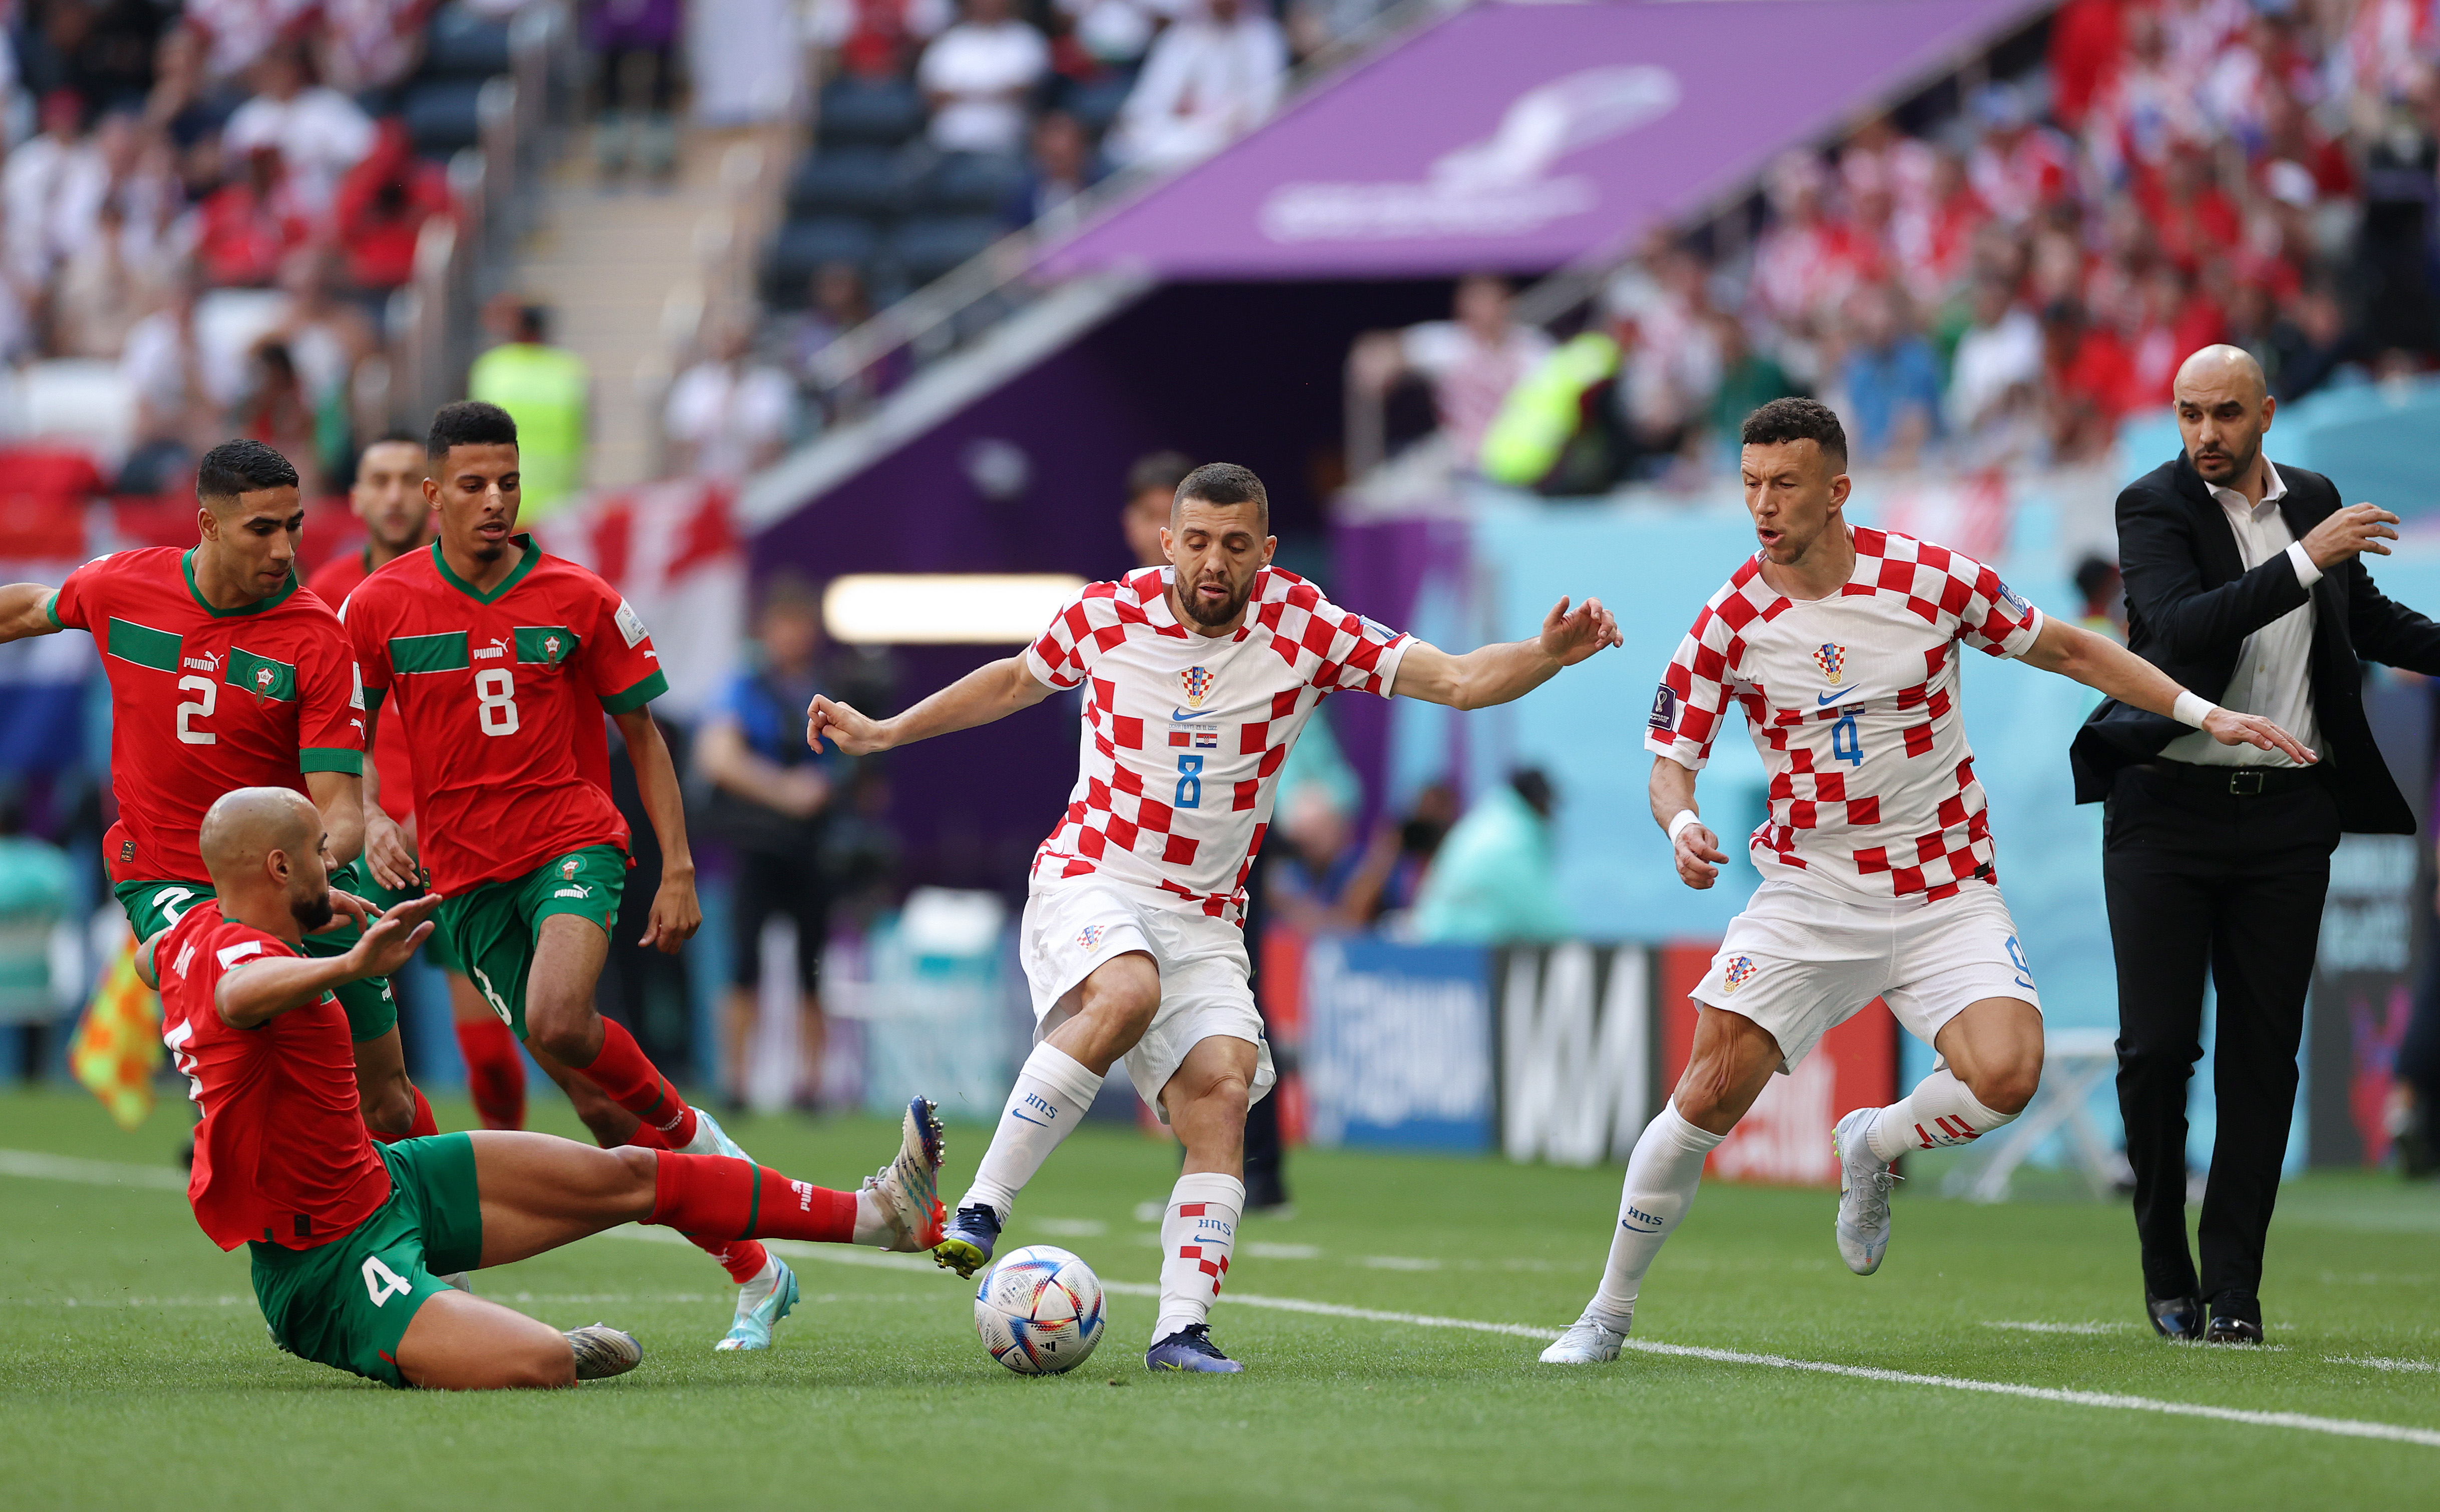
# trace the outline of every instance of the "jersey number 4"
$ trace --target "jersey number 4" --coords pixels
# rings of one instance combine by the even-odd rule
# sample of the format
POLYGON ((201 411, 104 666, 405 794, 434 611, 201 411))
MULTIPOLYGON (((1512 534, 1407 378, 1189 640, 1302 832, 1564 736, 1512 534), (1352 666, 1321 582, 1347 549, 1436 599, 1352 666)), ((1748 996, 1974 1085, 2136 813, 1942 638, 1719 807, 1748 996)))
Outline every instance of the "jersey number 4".
POLYGON ((519 713, 513 698, 515 690, 512 674, 505 668, 486 668, 475 676, 475 688, 477 695, 478 722, 482 732, 489 736, 502 736, 515 733, 519 727, 519 713))

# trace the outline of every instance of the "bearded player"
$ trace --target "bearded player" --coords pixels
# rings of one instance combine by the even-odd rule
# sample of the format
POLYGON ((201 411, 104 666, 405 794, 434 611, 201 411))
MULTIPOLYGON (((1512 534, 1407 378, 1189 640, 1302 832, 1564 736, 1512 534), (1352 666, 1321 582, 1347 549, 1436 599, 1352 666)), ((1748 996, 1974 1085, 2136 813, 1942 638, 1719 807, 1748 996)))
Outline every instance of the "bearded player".
MULTIPOLYGON (((112 553, 81 566, 59 589, 26 583, 0 588, 0 642, 80 628, 95 636, 113 697, 112 779, 120 817, 103 839, 108 874, 138 940, 158 933, 212 893, 195 834, 211 801, 236 787, 280 786, 310 795, 330 832, 342 887, 352 887, 362 839, 363 708, 347 635, 325 600, 299 587, 294 570, 304 520, 296 469, 268 445, 235 439, 208 451, 197 468, 198 544, 112 553)), ((351 980, 339 993, 355 1042, 355 1069, 365 1122, 378 1139, 436 1132, 428 1104, 407 1077, 389 986, 377 974, 351 980)), ((352 948, 357 926, 345 920, 304 940, 306 953, 332 957, 352 948)))
POLYGON ((1596 600, 1552 609, 1537 638, 1454 656, 1330 604, 1312 584, 1273 567, 1265 489, 1247 468, 1216 463, 1194 470, 1177 486, 1161 540, 1171 564, 1085 588, 1026 652, 984 667, 902 714, 880 721, 823 696, 809 707, 808 741, 834 740, 850 754, 878 751, 997 720, 1063 689, 1085 686, 1080 776, 1064 818, 1033 860, 1021 947, 1037 1019, 1037 1038, 970 1188, 934 1256, 963 1276, 988 1262, 1017 1194, 1093 1101, 1111 1064, 1123 1059, 1135 1088, 1185 1144, 1184 1170, 1164 1211, 1159 1309, 1147 1366, 1206 1373, 1240 1370, 1209 1338, 1208 1316, 1229 1261, 1242 1205, 1246 1111, 1276 1079, 1250 987, 1243 928, 1246 876, 1265 831, 1282 762, 1321 699, 1341 690, 1399 694, 1466 709, 1510 702, 1619 639, 1614 620, 1596 600))
MULTIPOLYGON (((368 444, 359 454, 348 504, 368 533, 361 548, 335 556, 308 578, 308 589, 336 610, 367 577, 401 557, 429 545, 434 509, 422 489, 427 470, 422 438, 395 430, 368 444)), ((446 974, 455 1031, 466 1067, 469 1094, 483 1128, 522 1129, 526 1091, 525 1066, 512 1033, 483 1001, 442 939, 433 934, 422 948, 427 960, 446 974)), ((366 795, 411 838, 414 830, 411 755, 399 720, 379 726, 366 795)), ((359 879, 366 898, 384 909, 422 891, 420 886, 404 891, 382 887, 368 876, 359 879)))
POLYGON ((565 1334, 523 1314, 451 1289, 433 1272, 511 1263, 628 1221, 663 1224, 692 1236, 780 1237, 916 1250, 937 1236, 939 1130, 928 1101, 913 1100, 900 1155, 855 1192, 823 1190, 737 1158, 620 1147, 607 1151, 536 1133, 487 1131, 411 1139, 376 1148, 354 1120, 347 1022, 329 993, 338 984, 397 969, 429 932, 439 896, 419 897, 382 915, 343 956, 314 959, 300 955, 301 935, 332 919, 325 831, 313 806, 287 789, 255 787, 225 794, 203 816, 199 844, 217 895, 138 950, 138 971, 162 989, 164 1036, 202 1113, 188 1191, 198 1223, 224 1250, 250 1246, 254 1290, 277 1343, 293 1354, 392 1385, 458 1389, 565 1385, 631 1369, 642 1355, 633 1337, 598 1325, 565 1334))
MULTIPOLYGON (((345 615, 366 686, 369 719, 399 720, 415 753, 415 842, 377 809, 368 818, 369 864, 384 887, 414 887, 420 867, 443 897, 435 926, 492 1007, 567 1093, 603 1147, 636 1144, 744 1158, 709 1112, 691 1109, 621 1025, 598 1014, 593 1001, 629 868, 627 827, 609 798, 604 711, 619 722, 665 863, 642 943, 674 954, 701 923, 676 776, 648 703, 667 688, 645 626, 609 583, 515 533, 520 477, 514 421, 492 404, 462 401, 437 412, 427 442, 426 496, 439 509, 438 539, 369 578, 350 596, 345 615)), ((794 1272, 759 1244, 705 1242, 740 1286, 733 1325, 717 1347, 761 1349, 799 1295, 794 1272)))
POLYGON ((1828 1030, 1880 996, 1904 1026, 1940 1053, 1934 1070, 1897 1104, 1846 1113, 1832 1136, 1842 1177, 1835 1236, 1843 1261, 1858 1275, 1875 1272, 1889 1244, 1891 1164, 1903 1151, 1962 1145, 2012 1121, 2034 1095, 2042 1065, 2042 1019, 2032 971, 1997 883, 1987 813, 1960 716, 1959 646, 2018 660, 2236 742, 2314 758, 2274 723, 2211 705, 2113 641, 2038 613, 1982 564, 1929 543, 1847 524, 1846 440, 1838 416, 1813 400, 1780 399, 1756 409, 1742 425, 1744 490, 1760 548, 1712 597, 1677 650, 1648 720, 1651 808, 1688 887, 1710 888, 1726 858, 1695 807, 1695 781, 1732 703, 1742 710, 1770 778, 1768 816, 1748 844, 1763 880, 1695 990, 1698 1020, 1685 1074, 1631 1154, 1604 1280, 1585 1313, 1540 1358, 1549 1364, 1615 1360, 1628 1332, 1642 1276, 1692 1202, 1706 1161, 1776 1073, 1790 1074, 1828 1030))

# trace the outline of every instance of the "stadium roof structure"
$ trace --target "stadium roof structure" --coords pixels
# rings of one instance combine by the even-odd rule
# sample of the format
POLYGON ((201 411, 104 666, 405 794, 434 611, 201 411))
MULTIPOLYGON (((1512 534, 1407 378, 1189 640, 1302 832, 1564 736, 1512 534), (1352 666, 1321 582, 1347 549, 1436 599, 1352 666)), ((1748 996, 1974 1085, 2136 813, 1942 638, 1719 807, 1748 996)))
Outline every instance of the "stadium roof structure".
POLYGON ((1113 207, 1042 251, 1036 271, 1051 277, 1122 272, 1167 281, 1445 276, 1480 269, 1534 274, 1630 246, 1650 227, 1680 222, 1746 189, 1768 159, 1948 68, 2039 4, 2034 0, 1607 0, 1577 4, 1494 3, 1472 5, 1359 62, 1211 158, 1113 207))

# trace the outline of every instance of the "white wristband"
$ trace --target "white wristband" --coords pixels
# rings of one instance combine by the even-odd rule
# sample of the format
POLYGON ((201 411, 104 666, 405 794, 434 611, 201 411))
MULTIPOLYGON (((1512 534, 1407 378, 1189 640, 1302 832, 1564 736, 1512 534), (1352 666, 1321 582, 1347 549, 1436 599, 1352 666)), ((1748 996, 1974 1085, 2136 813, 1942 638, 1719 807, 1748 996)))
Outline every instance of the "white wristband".
POLYGON ((2173 705, 2172 716, 2180 721, 2198 729, 2202 727, 2207 717, 2219 707, 2190 690, 2181 690, 2173 705))
POLYGON ((1669 822, 1667 827, 1668 838, 1674 845, 1683 829, 1700 824, 1699 816, 1692 809, 1684 809, 1678 811, 1669 822))

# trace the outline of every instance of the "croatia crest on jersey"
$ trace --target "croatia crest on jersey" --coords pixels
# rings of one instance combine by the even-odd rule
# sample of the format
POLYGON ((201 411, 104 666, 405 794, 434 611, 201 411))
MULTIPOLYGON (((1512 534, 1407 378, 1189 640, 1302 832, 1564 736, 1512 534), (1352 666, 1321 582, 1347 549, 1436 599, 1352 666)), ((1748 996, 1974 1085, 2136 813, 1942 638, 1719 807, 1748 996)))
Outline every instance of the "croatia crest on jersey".
POLYGON ((1081 948, 1088 952, 1094 950, 1100 942, 1104 933, 1104 926, 1098 924, 1085 926, 1079 935, 1077 940, 1081 948))
POLYGON ((1813 652, 1813 659, 1828 685, 1835 687, 1842 684, 1844 647, 1825 642, 1813 652))
POLYGON ((1184 703, 1189 709, 1200 708, 1211 691, 1214 681, 1212 674, 1204 667, 1194 666, 1179 673, 1184 703))
POLYGON ((1724 992, 1732 994, 1756 973, 1757 968, 1750 957, 1743 954, 1730 958, 1725 964, 1723 969, 1724 992))

